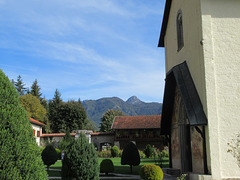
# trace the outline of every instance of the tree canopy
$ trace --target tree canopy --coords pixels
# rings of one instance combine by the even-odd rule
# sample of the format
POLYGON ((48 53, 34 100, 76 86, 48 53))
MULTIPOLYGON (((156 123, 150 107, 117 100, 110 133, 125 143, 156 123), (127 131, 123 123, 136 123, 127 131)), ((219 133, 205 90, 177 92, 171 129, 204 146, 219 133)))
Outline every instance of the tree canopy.
POLYGON ((100 127, 100 131, 103 132, 110 132, 112 131, 111 127, 114 119, 116 115, 117 116, 124 116, 124 114, 121 110, 111 109, 109 110, 107 110, 101 119, 100 127))
POLYGON ((89 126, 89 120, 87 119, 87 115, 85 110, 82 105, 80 98, 77 102, 72 100, 67 102, 63 102, 61 98, 61 95, 57 89, 55 93, 53 100, 49 102, 49 118, 51 126, 51 130, 54 132, 66 132, 67 128, 71 133, 74 130, 78 130, 83 129, 87 126, 89 126))
POLYGON ((33 130, 28 117, 27 113, 21 105, 20 102, 18 93, 12 84, 2 71, 0 69, 0 122, 1 120, 0 127, 0 179, 34 179, 38 180, 47 179, 47 174, 44 168, 40 153, 39 148, 33 135, 33 130))
POLYGON ((41 104, 40 100, 35 96, 34 96, 31 94, 26 94, 20 97, 20 99, 21 104, 26 110, 26 111, 30 114, 28 115, 34 119, 46 124, 48 123, 47 111, 46 110, 41 104))

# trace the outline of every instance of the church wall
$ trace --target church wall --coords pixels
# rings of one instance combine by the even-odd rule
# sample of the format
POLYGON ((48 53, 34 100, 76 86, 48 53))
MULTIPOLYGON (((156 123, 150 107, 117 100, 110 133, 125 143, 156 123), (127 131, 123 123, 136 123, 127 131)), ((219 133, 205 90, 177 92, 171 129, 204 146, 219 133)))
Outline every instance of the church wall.
MULTIPOLYGON (((196 131, 195 127, 191 127, 191 136, 192 154, 192 164, 193 172, 202 173, 204 173, 204 163, 203 158, 204 160, 203 151, 203 139, 199 133, 199 132, 196 131)), ((202 127, 198 126, 198 127, 202 132, 202 127)))
POLYGON ((172 0, 171 10, 170 11, 169 18, 164 41, 165 45, 165 59, 166 73, 173 67, 185 61, 186 61, 193 79, 199 95, 202 102, 205 101, 205 87, 204 68, 203 57, 202 40, 201 17, 201 11, 200 0, 172 0), (181 9, 182 13, 183 29, 183 33, 184 45, 182 49, 178 51, 177 40, 177 33, 176 20, 179 9, 181 9))
POLYGON ((209 134, 207 134, 209 141, 208 147, 209 155, 209 160, 211 163, 211 171, 213 179, 234 178, 240 178, 240 170, 234 157, 228 151, 229 147, 228 144, 232 139, 237 138, 236 136, 240 131, 239 114, 240 100, 240 70, 239 72, 240 64, 240 13, 239 9, 240 5, 240 1, 230 0, 227 1, 223 0, 203 0, 201 5, 203 16, 202 15, 203 31, 204 65, 206 70, 205 80, 206 82, 206 96, 207 100, 206 102, 207 110, 206 112, 208 120, 208 127, 209 134))
POLYGON ((180 146, 179 138, 178 125, 178 108, 180 100, 180 93, 178 89, 179 88, 176 88, 175 93, 174 107, 172 116, 171 125, 171 138, 172 156, 172 167, 177 169, 181 169, 181 163, 180 146))

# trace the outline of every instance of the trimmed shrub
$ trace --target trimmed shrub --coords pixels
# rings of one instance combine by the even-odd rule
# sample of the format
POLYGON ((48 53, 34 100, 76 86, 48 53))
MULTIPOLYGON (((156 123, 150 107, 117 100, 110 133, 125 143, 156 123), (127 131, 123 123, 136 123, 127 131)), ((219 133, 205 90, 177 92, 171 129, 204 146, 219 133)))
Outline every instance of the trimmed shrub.
POLYGON ((41 155, 42 157, 42 159, 45 165, 47 165, 47 169, 49 169, 50 166, 54 164, 55 164, 55 163, 58 159, 57 153, 55 149, 52 145, 47 145, 45 149, 43 150, 41 155))
POLYGON ((25 109, 21 106, 18 93, 13 85, 10 81, 0 69, 0 123, 0 179, 34 179, 38 180, 47 179, 47 173, 44 168, 39 148, 33 135, 33 130, 31 125, 30 120, 25 109))
POLYGON ((142 166, 140 170, 140 177, 144 180, 162 180, 163 178, 163 173, 162 169, 158 166, 153 164, 147 164, 143 166, 142 166))
POLYGON ((111 158, 111 151, 109 150, 107 151, 97 151, 97 156, 100 158, 111 158))
POLYGON ((58 160, 61 160, 61 150, 59 149, 55 149, 57 153, 58 160))
POLYGON ((100 171, 101 173, 105 173, 105 175, 108 175, 108 173, 113 172, 114 172, 114 167, 113 163, 111 159, 104 159, 100 164, 100 171))
POLYGON ((111 149, 111 155, 113 158, 118 156, 119 154, 119 148, 117 146, 113 146, 111 149))
POLYGON ((153 153, 153 149, 150 144, 147 144, 146 149, 145 147, 144 152, 147 158, 151 157, 153 153))
POLYGON ((140 157, 141 158, 145 158, 146 156, 143 151, 139 150, 138 149, 140 157))
POLYGON ((95 180, 99 179, 99 170, 98 161, 95 149, 93 144, 89 144, 84 134, 80 134, 80 137, 74 141, 65 149, 65 153, 64 158, 62 162, 62 179, 72 179, 76 178, 78 180, 94 179, 95 180))
POLYGON ((121 164, 124 165, 130 165, 130 170, 132 174, 132 166, 138 166, 140 163, 140 156, 138 150, 136 146, 133 142, 129 142, 125 148, 124 148, 121 159, 121 164))

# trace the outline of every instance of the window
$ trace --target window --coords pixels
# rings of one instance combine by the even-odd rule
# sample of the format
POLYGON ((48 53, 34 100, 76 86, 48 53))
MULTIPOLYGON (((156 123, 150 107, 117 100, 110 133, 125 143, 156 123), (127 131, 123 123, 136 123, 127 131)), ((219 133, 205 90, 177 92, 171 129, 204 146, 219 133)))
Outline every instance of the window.
POLYGON ((35 137, 35 130, 33 130, 33 133, 35 137))
POLYGON ((180 9, 177 14, 176 24, 177 28, 177 39, 178 47, 178 51, 180 51, 184 45, 183 35, 183 31, 182 16, 182 12, 180 9))
POLYGON ((40 131, 37 131, 37 137, 40 137, 40 131))

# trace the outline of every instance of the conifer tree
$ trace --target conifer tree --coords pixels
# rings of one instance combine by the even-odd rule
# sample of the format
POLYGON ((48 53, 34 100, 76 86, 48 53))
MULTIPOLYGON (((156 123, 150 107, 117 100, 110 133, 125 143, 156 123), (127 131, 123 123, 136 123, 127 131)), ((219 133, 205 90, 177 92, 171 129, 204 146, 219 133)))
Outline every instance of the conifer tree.
POLYGON ((33 130, 31 126, 29 118, 26 111, 24 109, 20 104, 19 97, 18 93, 10 81, 0 69, 0 135, 0 179, 16 179, 20 180, 27 179, 38 180, 47 179, 47 174, 44 168, 40 153, 39 148, 33 135, 33 130))
POLYGON ((74 140, 72 136, 71 135, 69 130, 67 130, 65 135, 58 145, 58 148, 62 150, 62 151, 66 150, 68 145, 72 143, 74 140))
POLYGON ((23 83, 23 81, 20 75, 19 75, 17 79, 17 82, 15 82, 15 86, 20 96, 24 95, 27 89, 28 88, 23 87, 26 85, 23 83))
POLYGON ((41 89, 38 84, 37 80, 36 78, 31 87, 31 89, 30 93, 34 96, 36 96, 41 102, 41 98, 42 94, 40 91, 41 89))
POLYGON ((62 162, 63 163, 62 168, 62 178, 65 179, 74 179, 74 178, 78 180, 94 179, 95 180, 99 179, 99 169, 97 156, 93 144, 89 144, 84 134, 80 134, 80 137, 71 143, 68 147, 65 152, 64 158, 62 162))

